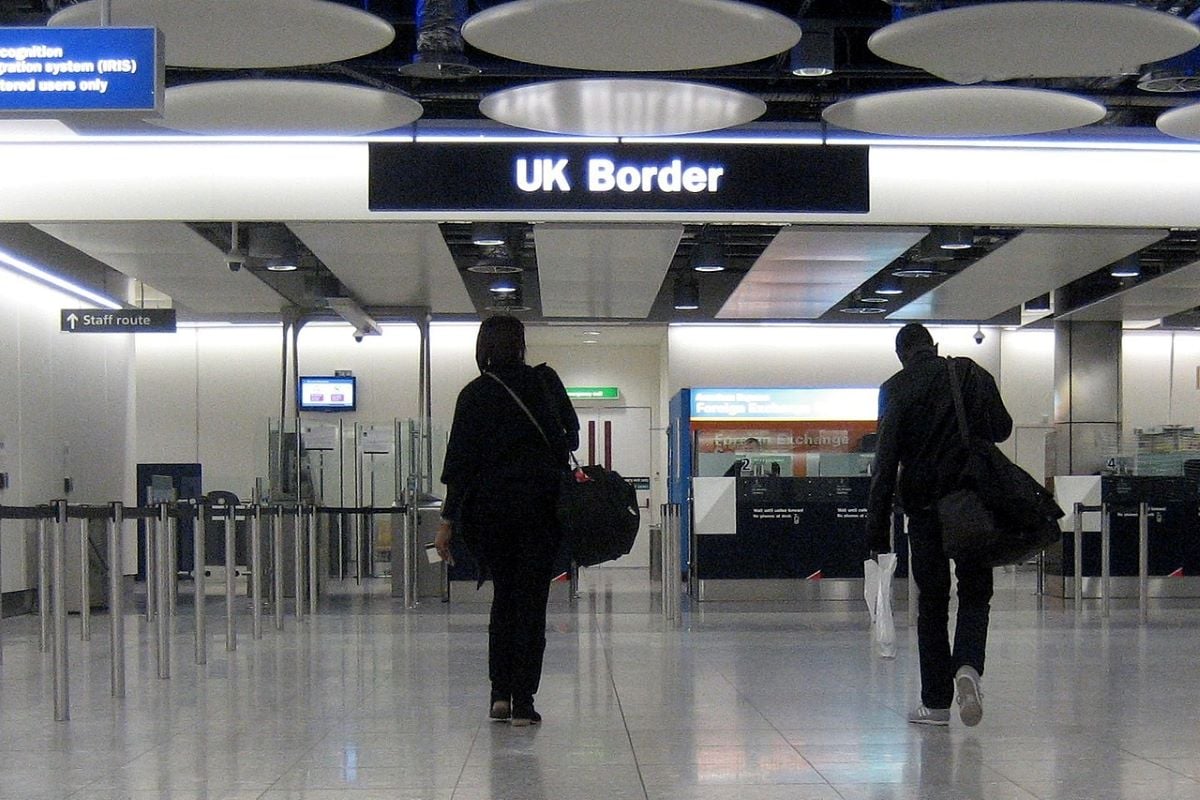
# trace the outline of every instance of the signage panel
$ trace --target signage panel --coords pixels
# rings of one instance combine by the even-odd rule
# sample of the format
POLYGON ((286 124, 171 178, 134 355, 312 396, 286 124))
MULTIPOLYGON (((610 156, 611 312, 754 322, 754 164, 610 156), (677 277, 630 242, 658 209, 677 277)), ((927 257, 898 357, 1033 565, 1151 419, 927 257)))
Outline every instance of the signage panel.
POLYGON ((161 114, 164 77, 164 65, 161 37, 155 28, 113 28, 0 27, 0 115, 44 116, 78 112, 139 112, 141 117, 161 114))
POLYGON ((572 399, 595 399, 612 400, 619 399, 620 396, 618 387, 565 387, 568 397, 572 399))
POLYGON ((717 420, 806 420, 873 421, 877 419, 878 407, 878 389, 874 388, 695 388, 690 391, 692 421, 717 420))
POLYGON ((71 333, 172 333, 176 331, 176 310, 156 308, 152 309, 129 309, 113 311, 85 308, 81 309, 60 309, 60 331, 71 333))
POLYGON ((370 143, 369 209, 373 211, 445 210, 450 211, 566 210, 575 211, 616 211, 868 213, 869 207, 868 148, 857 146, 749 144, 730 145, 677 143, 599 144, 565 143, 382 143, 370 143))

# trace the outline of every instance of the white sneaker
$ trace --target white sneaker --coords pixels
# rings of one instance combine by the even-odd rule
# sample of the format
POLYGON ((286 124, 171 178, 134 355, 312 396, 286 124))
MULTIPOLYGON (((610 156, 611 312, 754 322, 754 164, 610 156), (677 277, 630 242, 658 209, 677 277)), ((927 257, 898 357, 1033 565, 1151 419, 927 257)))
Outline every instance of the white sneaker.
POLYGON ((931 709, 921 704, 911 711, 908 717, 908 722, 915 724, 937 726, 948 726, 950 719, 950 709, 931 709))
POLYGON ((954 679, 960 718, 964 725, 971 727, 978 725, 983 715, 983 708, 982 704, 983 694, 980 687, 980 676, 972 666, 964 665, 957 672, 954 679))

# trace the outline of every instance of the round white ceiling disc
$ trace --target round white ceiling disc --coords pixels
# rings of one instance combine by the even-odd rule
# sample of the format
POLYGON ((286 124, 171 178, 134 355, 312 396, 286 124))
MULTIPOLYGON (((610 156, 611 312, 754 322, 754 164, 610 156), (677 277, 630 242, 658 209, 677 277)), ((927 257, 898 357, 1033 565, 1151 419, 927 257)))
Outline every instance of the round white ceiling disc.
POLYGON ((910 17, 883 27, 870 37, 867 45, 876 55, 893 62, 917 67, 946 80, 961 84, 1029 78, 1097 77, 1136 73, 1141 65, 1176 56, 1200 45, 1200 28, 1178 16, 1131 5, 1103 2, 1020 0, 1016 2, 992 2, 937 11, 910 17))
POLYGON ((314 81, 258 79, 200 82, 166 89, 163 118, 146 120, 170 129, 199 134, 256 135, 320 134, 349 135, 376 132, 409 125, 420 117, 423 110, 420 104, 408 97, 371 88, 314 81))
POLYGON ((744 63, 770 57, 793 47, 800 40, 801 27, 789 17, 762 7, 732 0, 515 0, 494 6, 470 17, 462 27, 463 38, 472 46, 511 60, 574 69, 630 72, 677 71, 744 63))
POLYGON ((1200 104, 1194 104, 1173 109, 1161 114, 1156 121, 1156 126, 1162 133, 1185 140, 1200 141, 1200 104))
POLYGON ((1074 95, 1046 90, 988 86, 951 86, 880 93, 854 98, 828 106, 821 115, 826 122, 848 129, 873 133, 904 136, 953 137, 1018 135, 1062 130, 1089 125, 1102 119, 1107 111, 1103 105, 1074 95))
POLYGON ((540 83, 500 91, 487 96, 480 103, 480 111, 490 118, 511 126, 540 131, 591 136, 642 136, 673 135, 723 129, 752 121, 766 112, 765 103, 756 97, 737 91, 695 83, 636 79, 582 79, 540 83))
MULTIPOLYGON (((379 17, 347 5, 326 0, 111 0, 110 21, 113 27, 157 27, 163 34, 166 63, 171 66, 224 69, 282 67, 335 62, 375 52, 391 43, 395 35, 393 26, 379 17)), ((100 19, 100 0, 87 0, 62 9, 50 18, 48 26, 97 27, 100 19)))

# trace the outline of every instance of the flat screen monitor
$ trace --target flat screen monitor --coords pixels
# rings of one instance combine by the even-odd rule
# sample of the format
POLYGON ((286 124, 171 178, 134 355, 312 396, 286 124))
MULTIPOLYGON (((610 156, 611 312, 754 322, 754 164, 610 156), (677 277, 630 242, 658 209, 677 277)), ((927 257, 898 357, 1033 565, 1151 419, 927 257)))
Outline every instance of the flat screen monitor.
POLYGON ((356 378, 352 376, 301 376, 299 380, 298 395, 298 406, 301 411, 329 412, 352 411, 356 410, 357 398, 356 378))

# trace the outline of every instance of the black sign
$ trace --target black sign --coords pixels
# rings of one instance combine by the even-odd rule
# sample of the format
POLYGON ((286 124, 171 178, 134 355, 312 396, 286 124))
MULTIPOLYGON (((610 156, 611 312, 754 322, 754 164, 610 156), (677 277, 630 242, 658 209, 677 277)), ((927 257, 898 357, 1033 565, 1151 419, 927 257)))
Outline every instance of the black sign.
POLYGON ((172 333, 176 331, 176 309, 156 309, 125 309, 117 310, 95 309, 61 309, 60 314, 61 331, 72 333, 150 333, 167 332, 172 333))
POLYGON ((868 148, 859 146, 753 144, 698 144, 456 143, 370 143, 369 208, 373 211, 523 211, 527 210, 606 211, 867 213, 869 209, 868 148))

